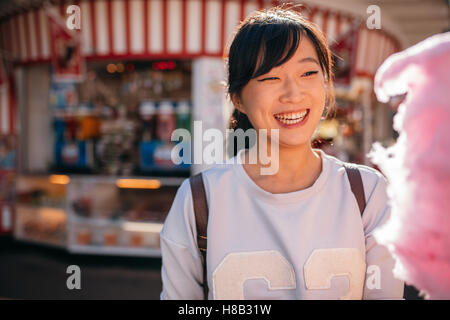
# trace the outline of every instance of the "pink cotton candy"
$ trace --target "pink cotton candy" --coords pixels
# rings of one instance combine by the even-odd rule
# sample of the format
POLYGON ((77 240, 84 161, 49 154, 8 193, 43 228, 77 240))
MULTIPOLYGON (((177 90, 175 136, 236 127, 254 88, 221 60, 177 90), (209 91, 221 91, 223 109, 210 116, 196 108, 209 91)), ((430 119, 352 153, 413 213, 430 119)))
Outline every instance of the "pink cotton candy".
POLYGON ((431 37, 404 51, 390 56, 378 70, 375 79, 375 92, 379 100, 385 102, 392 96, 408 93, 394 118, 394 127, 399 133, 399 137, 395 145, 386 149, 378 143, 374 144, 369 156, 373 163, 377 164, 389 180, 388 194, 392 208, 390 220, 375 233, 376 240, 389 248, 396 260, 394 271, 395 276, 416 287, 429 299, 450 299, 450 32, 431 37))

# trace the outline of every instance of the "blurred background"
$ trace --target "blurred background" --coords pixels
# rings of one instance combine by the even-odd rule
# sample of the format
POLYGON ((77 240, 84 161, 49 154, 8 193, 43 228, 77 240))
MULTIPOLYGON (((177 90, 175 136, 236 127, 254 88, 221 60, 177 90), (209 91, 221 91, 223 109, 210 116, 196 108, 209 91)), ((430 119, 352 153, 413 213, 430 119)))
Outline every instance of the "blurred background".
MULTIPOLYGON (((225 132, 232 109, 221 82, 226 78, 223 58, 235 27, 252 11, 280 4, 285 1, 247 0, 119 0, 77 1, 5 0, 0 2, 0 298, 19 299, 158 299, 161 290, 159 234, 178 187, 185 178, 209 167, 201 164, 174 165, 170 158, 172 130, 182 127, 193 134, 193 120, 202 120, 203 129, 217 128, 225 132), (68 265, 79 265, 82 275, 82 290, 69 290, 66 285, 68 265)), ((442 0, 356 0, 334 1, 289 1, 303 6, 297 9, 323 30, 335 56, 335 84, 337 97, 335 118, 322 121, 314 137, 314 145, 343 160, 373 166, 365 156, 374 141, 379 141, 385 146, 393 145, 397 136, 392 127, 392 120, 401 97, 384 104, 377 101, 373 92, 373 80, 376 70, 387 57, 435 34, 449 30, 449 2, 442 0), (375 28, 367 21, 379 13, 380 25, 375 28)), ((407 286, 404 298, 417 299, 417 290, 407 286)))

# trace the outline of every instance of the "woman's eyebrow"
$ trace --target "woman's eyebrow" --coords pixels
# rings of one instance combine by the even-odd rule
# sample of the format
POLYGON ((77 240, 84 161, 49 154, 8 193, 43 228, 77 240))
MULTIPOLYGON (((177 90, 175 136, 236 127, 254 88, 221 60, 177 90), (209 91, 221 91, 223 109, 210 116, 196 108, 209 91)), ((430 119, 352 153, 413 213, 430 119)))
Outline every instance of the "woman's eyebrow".
POLYGON ((314 58, 312 57, 306 57, 298 61, 299 63, 306 62, 311 62, 315 63, 320 66, 319 62, 314 58))

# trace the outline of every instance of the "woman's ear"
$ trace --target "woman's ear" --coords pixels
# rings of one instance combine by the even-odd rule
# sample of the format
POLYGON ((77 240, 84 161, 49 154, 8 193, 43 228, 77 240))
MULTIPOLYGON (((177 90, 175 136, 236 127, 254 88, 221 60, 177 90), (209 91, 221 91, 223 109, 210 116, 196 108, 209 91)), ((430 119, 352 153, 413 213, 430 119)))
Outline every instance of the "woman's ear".
POLYGON ((233 94, 229 97, 231 97, 231 100, 234 106, 240 113, 244 113, 245 115, 242 104, 241 105, 241 100, 237 94, 233 94))
POLYGON ((233 94, 230 94, 230 98, 232 103, 233 103, 234 108, 240 111, 242 111, 239 109, 241 109, 239 96, 235 93, 231 93, 233 94))

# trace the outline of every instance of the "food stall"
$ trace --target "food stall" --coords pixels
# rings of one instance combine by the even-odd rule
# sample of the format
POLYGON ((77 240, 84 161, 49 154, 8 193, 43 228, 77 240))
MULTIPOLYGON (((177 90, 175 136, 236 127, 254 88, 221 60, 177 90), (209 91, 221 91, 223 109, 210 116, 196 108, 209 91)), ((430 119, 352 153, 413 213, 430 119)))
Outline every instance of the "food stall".
MULTIPOLYGON (((2 91, 14 104, 1 105, 11 119, 4 123, 17 134, 19 159, 17 167, 14 234, 19 239, 64 247, 75 253, 159 256, 159 232, 178 188, 184 179, 208 167, 201 163, 175 165, 171 160, 171 132, 177 128, 184 128, 193 134, 193 121, 202 120, 202 129, 217 128, 225 131, 231 108, 222 83, 226 76, 223 56, 236 26, 252 11, 279 4, 279 1, 195 0, 104 0, 92 1, 75 1, 80 13, 79 28, 66 29, 68 18, 76 26, 76 11, 63 1, 45 7, 36 5, 22 8, 0 20, 2 56, 9 66, 8 80, 14 91, 2 91)), ((361 26, 361 17, 338 10, 310 5, 298 9, 324 31, 331 44, 338 43, 348 65, 340 66, 342 79, 348 79, 338 92, 343 101, 338 101, 338 119, 323 122, 317 139, 334 140, 338 147, 346 146, 345 158, 358 159, 354 154, 361 144, 367 144, 366 130, 367 102, 362 100, 357 79, 370 66, 369 78, 381 61, 396 48, 391 47, 390 35, 378 33, 367 44, 364 39, 373 33, 361 26), (386 43, 386 48, 374 57, 378 43, 386 43), (374 46, 369 55, 364 51, 369 44, 374 46)))

